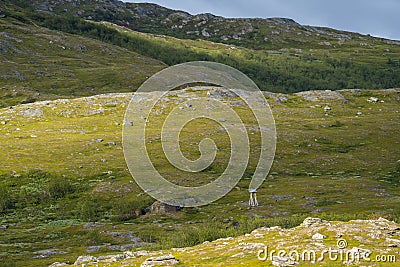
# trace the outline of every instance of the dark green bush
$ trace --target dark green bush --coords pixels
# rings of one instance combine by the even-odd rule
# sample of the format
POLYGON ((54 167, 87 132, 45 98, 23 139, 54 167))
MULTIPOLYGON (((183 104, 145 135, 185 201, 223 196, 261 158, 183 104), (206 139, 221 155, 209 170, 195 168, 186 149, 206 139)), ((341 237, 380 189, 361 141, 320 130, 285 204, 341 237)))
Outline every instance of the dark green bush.
POLYGON ((73 193, 75 190, 74 186, 73 186, 69 180, 62 178, 56 178, 51 180, 50 179, 47 190, 49 196, 54 199, 64 198, 68 194, 73 193))
POLYGON ((97 199, 89 199, 84 202, 80 208, 79 216, 80 214, 80 219, 84 221, 89 221, 93 222, 97 221, 101 218, 102 212, 101 208, 102 206, 97 199))
POLYGON ((9 209, 13 208, 14 204, 14 201, 10 194, 9 190, 8 190, 5 188, 1 187, 0 190, 0 213, 4 213, 5 212, 9 209))
POLYGON ((114 220, 119 221, 125 221, 136 218, 139 215, 144 213, 145 208, 149 207, 151 204, 152 200, 147 198, 143 199, 140 198, 132 200, 125 199, 121 199, 114 202, 113 207, 114 220))

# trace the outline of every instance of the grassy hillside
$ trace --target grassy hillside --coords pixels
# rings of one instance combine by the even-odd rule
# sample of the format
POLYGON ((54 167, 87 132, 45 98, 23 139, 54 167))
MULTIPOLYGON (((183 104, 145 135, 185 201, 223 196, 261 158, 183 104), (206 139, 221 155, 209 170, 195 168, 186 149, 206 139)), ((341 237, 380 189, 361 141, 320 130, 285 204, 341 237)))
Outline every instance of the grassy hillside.
MULTIPOLYGON (((1 189, 0 193, 1 223, 4 227, 0 233, 2 266, 22 265, 29 266, 49 264, 55 261, 74 261, 78 255, 87 254, 96 255, 121 249, 153 249, 189 246, 220 237, 241 235, 258 227, 269 225, 294 226, 311 214, 330 219, 374 218, 382 216, 399 221, 399 173, 398 152, 400 144, 397 135, 399 128, 399 91, 342 91, 329 101, 324 92, 301 95, 270 95, 278 133, 278 144, 275 163, 267 180, 259 191, 260 208, 248 209, 248 185, 254 165, 253 161, 237 188, 213 205, 170 213, 139 216, 132 211, 148 207, 154 201, 139 189, 126 169, 121 142, 121 129, 124 112, 130 98, 130 94, 114 94, 68 100, 61 100, 33 103, 0 110, 0 143, 3 151, 0 155, 1 189), (380 103, 369 103, 370 96, 379 97, 380 103), (141 237, 141 242, 133 242, 133 237, 141 237), (325 105, 332 107, 330 111, 324 112, 325 105), (305 98, 318 101, 311 102, 305 98)), ((170 180, 180 184, 193 186, 210 181, 224 169, 228 144, 217 126, 200 120, 187 125, 182 136, 188 144, 197 144, 202 136, 193 135, 194 129, 208 129, 207 133, 219 140, 221 155, 211 167, 202 173, 188 177, 167 164, 160 153, 161 145, 157 129, 169 109, 194 94, 204 95, 205 91, 174 92, 169 98, 174 101, 160 103, 164 111, 160 113, 157 107, 150 120, 148 149, 155 166, 170 180)), ((248 123, 249 136, 258 136, 252 120, 245 108, 235 104, 235 109, 248 123)), ((186 145, 183 149, 188 157, 195 157, 198 153, 196 146, 186 145)), ((253 139, 253 149, 257 150, 257 139, 253 139)), ((227 103, 238 100, 226 98, 227 103)))
POLYGON ((0 103, 1 107, 40 100, 86 96, 109 92, 131 92, 137 89, 145 79, 165 67, 163 63, 120 47, 112 45, 99 41, 79 36, 54 31, 28 24, 10 18, 0 20, 0 58, 1 62, 0 81, 0 103))

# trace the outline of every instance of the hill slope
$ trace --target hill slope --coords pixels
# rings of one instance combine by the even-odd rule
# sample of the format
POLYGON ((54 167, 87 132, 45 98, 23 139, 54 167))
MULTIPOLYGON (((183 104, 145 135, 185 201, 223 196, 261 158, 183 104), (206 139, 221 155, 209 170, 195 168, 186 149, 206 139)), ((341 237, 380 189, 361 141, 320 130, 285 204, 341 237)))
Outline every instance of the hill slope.
POLYGON ((0 107, 40 100, 86 96, 109 92, 131 92, 137 89, 140 84, 153 74, 164 68, 165 64, 153 59, 136 53, 123 48, 92 39, 51 30, 29 24, 22 23, 10 18, 0 20, 0 58, 1 62, 0 81, 0 107))

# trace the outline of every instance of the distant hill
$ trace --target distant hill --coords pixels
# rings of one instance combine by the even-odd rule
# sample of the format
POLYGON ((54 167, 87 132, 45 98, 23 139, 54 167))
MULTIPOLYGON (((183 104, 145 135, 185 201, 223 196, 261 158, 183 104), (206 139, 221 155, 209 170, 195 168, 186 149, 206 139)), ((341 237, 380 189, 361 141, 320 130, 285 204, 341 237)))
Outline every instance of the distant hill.
POLYGON ((241 70, 256 82, 262 90, 287 93, 311 90, 333 90, 359 88, 364 89, 383 89, 400 87, 400 42, 326 28, 301 25, 290 19, 282 18, 256 19, 230 19, 207 14, 192 15, 185 12, 168 9, 154 4, 125 3, 113 0, 28 1, 24 0, 12 1, 7 0, 0 3, 1 28, 0 41, 3 67, 0 73, 0 82, 3 106, 52 98, 92 95, 107 92, 121 92, 134 91, 147 77, 166 66, 196 60, 214 61, 226 64, 241 70))
POLYGON ((394 41, 351 32, 346 32, 328 28, 301 25, 293 20, 288 18, 246 19, 226 18, 207 13, 205 14, 192 15, 187 12, 169 9, 156 4, 140 3, 127 3, 116 0, 77 0, 67 1, 61 0, 43 1, 35 0, 33 1, 19 1, 21 6, 27 6, 31 5, 31 9, 37 12, 45 12, 65 16, 73 16, 94 21, 108 21, 138 31, 157 34, 163 34, 180 38, 199 39, 205 39, 217 42, 240 45, 251 48, 262 49, 268 48, 317 47, 323 48, 334 47, 344 47, 357 45, 361 42, 367 44, 376 43, 400 45, 400 41, 394 41))

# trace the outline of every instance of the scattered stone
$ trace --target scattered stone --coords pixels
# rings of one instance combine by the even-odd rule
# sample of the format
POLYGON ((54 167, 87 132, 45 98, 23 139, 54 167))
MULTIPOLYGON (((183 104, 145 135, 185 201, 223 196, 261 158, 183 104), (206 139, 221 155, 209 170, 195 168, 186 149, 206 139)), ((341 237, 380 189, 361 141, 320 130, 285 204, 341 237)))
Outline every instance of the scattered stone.
POLYGON ((301 225, 301 226, 306 227, 310 227, 320 224, 324 223, 326 222, 319 218, 313 218, 309 217, 305 219, 301 225))
POLYGON ((22 113, 20 114, 26 117, 39 117, 43 116, 43 111, 41 109, 37 108, 35 109, 31 109, 23 110, 19 113, 22 113))
POLYGON ((47 258, 51 256, 56 255, 66 254, 67 252, 56 250, 58 249, 49 249, 45 250, 42 250, 34 252, 37 256, 32 257, 35 258, 39 258, 37 259, 43 258, 47 258))
POLYGON ((264 235, 260 233, 258 233, 254 234, 254 237, 257 238, 263 238, 264 236, 264 235))
POLYGON ((163 256, 153 257, 146 259, 141 265, 141 267, 145 267, 162 266, 172 266, 177 264, 180 262, 171 254, 170 254, 163 256))
POLYGON ((133 244, 126 244, 124 245, 113 245, 107 246, 108 249, 116 251, 127 251, 132 249, 136 246, 133 244))
POLYGON ((227 99, 232 98, 236 98, 237 96, 235 93, 230 90, 226 89, 218 88, 214 88, 216 89, 212 89, 207 92, 207 96, 211 98, 219 100, 223 100, 225 98, 227 99))
POLYGON ((74 265, 80 265, 84 263, 92 262, 96 262, 97 260, 97 258, 93 256, 79 256, 75 262, 74 261, 74 265))
POLYGON ((205 38, 211 37, 211 34, 206 31, 208 30, 204 29, 201 31, 202 36, 207 37, 205 38))
POLYGON ((272 265, 279 267, 287 267, 299 265, 299 263, 287 257, 274 256, 272 260, 272 265))
POLYGON ((331 107, 329 107, 328 105, 324 107, 324 111, 326 112, 332 110, 331 107))
POLYGON ((378 103, 379 102, 379 98, 375 97, 370 97, 367 101, 371 103, 378 103))
POLYGON ((104 141, 103 139, 94 139, 93 141, 97 143, 100 143, 104 141))
POLYGON ((364 114, 360 111, 358 111, 357 114, 359 116, 363 115, 364 114))
POLYGON ((301 92, 294 94, 303 98, 304 100, 312 102, 325 101, 329 101, 334 100, 338 101, 345 102, 346 100, 341 93, 337 91, 325 90, 326 91, 318 90, 315 90, 311 91, 307 91, 301 92))
POLYGON ((317 233, 313 235, 312 238, 314 240, 322 240, 326 238, 327 237, 319 233, 317 233))

